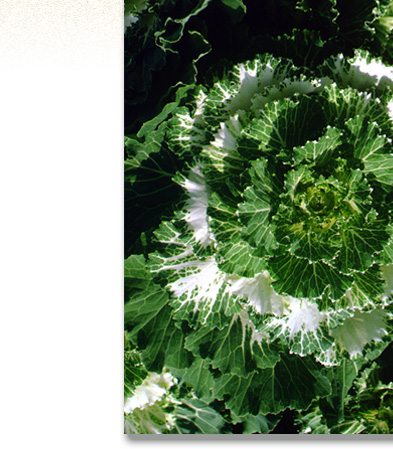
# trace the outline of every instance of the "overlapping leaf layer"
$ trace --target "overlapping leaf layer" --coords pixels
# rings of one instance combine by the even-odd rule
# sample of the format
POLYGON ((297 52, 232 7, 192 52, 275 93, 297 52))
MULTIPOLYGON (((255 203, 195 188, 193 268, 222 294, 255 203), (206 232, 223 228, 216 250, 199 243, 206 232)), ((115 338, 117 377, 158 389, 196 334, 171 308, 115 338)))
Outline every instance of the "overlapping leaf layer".
MULTIPOLYGON (((126 293, 125 316, 126 338, 126 431, 133 433, 232 433, 235 425, 245 433, 273 433, 291 413, 300 433, 375 433, 378 426, 390 429, 385 407, 390 407, 391 384, 371 382, 372 362, 382 356, 392 339, 393 305, 392 289, 393 241, 393 70, 361 49, 351 58, 336 54, 319 63, 313 59, 313 70, 295 66, 292 60, 265 54, 237 65, 211 87, 189 85, 178 90, 177 98, 135 136, 127 138, 127 183, 151 204, 145 210, 160 208, 160 225, 146 213, 148 224, 139 241, 138 252, 126 259, 126 293), (379 393, 378 401, 357 409, 348 398, 349 392, 359 404, 368 388, 379 393), (176 192, 176 202, 169 201, 164 191, 176 192), (155 178, 157 190, 151 193, 155 178)), ((384 2, 358 9, 354 20, 348 21, 340 1, 321 2, 296 2, 296 10, 336 30, 337 36, 353 36, 360 29, 368 36, 388 10, 384 2), (364 26, 363 16, 369 16, 372 9, 374 19, 364 26)), ((222 2, 240 13, 243 2, 222 2)), ((294 30, 292 36, 281 43, 284 47, 304 32, 294 30)), ((178 41, 168 39, 160 42, 170 48, 178 41)), ((182 31, 187 23, 180 20, 175 23, 182 31)))
POLYGON ((179 105, 170 119, 147 137, 154 140, 154 132, 165 132, 167 149, 188 168, 174 177, 175 182, 185 193, 171 220, 162 222, 153 237, 154 251, 127 259, 126 293, 129 299, 125 307, 128 342, 140 350, 146 372, 168 369, 184 388, 191 388, 207 406, 218 400, 232 421, 245 423, 252 419, 276 420, 286 409, 305 410, 317 399, 335 397, 332 373, 342 371, 344 363, 356 370, 380 354, 390 342, 392 301, 385 267, 392 263, 392 245, 393 234, 391 202, 393 193, 393 129, 390 108, 393 77, 385 79, 383 86, 364 68, 380 62, 372 60, 360 51, 353 60, 343 64, 339 55, 319 67, 320 78, 311 78, 287 61, 266 55, 236 67, 227 77, 209 90, 195 88, 195 99, 186 106, 179 105))

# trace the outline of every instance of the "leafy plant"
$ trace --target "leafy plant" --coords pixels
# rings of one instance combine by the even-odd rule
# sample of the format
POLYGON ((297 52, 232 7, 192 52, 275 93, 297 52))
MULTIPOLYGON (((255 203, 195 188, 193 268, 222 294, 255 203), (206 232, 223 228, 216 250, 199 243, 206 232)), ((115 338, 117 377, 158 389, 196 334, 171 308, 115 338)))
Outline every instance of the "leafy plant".
MULTIPOLYGON (((391 429, 391 379, 379 377, 392 338, 393 210, 393 150, 393 69, 364 49, 352 50, 352 55, 330 52, 340 39, 357 39, 351 31, 360 27, 373 36, 374 24, 387 10, 386 4, 372 7, 373 20, 369 20, 369 2, 358 13, 362 20, 347 22, 342 2, 293 2, 311 25, 326 19, 326 32, 319 44, 321 51, 308 59, 308 66, 296 66, 293 59, 266 53, 232 66, 215 83, 178 85, 174 99, 166 104, 158 115, 126 138, 126 198, 134 217, 133 244, 126 245, 125 316, 128 379, 125 410, 126 433, 389 433, 391 429), (155 401, 126 408, 149 390, 160 391, 155 401)), ((275 42, 292 42, 303 54, 314 30, 310 26, 299 32, 294 29, 289 41, 284 35, 275 42)))

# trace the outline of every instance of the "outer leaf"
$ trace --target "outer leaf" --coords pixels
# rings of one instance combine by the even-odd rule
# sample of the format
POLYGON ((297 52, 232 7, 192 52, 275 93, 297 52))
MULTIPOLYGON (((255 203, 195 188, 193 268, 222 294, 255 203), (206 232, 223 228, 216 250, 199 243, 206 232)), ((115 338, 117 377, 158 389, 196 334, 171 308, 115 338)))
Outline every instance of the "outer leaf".
POLYGON ((318 310, 318 302, 303 301, 293 298, 288 298, 286 302, 287 308, 282 316, 266 320, 266 324, 263 328, 269 335, 270 340, 282 339, 287 344, 291 352, 303 356, 314 354, 317 359, 328 366, 337 363, 333 339, 329 336, 326 324, 327 314, 318 310))
POLYGON ((186 16, 176 19, 169 18, 166 20, 164 29, 155 33, 156 41, 161 48, 165 50, 174 51, 173 47, 172 49, 173 44, 179 41, 183 35, 185 26, 190 19, 194 16, 198 14, 208 6, 210 0, 198 0, 197 4, 194 7, 186 16))
POLYGON ((348 289, 343 297, 338 301, 334 303, 330 303, 328 307, 334 307, 336 311, 345 310, 350 310, 354 308, 361 310, 367 310, 370 308, 376 308, 385 291, 385 286, 386 282, 383 278, 383 273, 376 264, 364 272, 358 273, 353 273, 354 282, 352 286, 348 289))
POLYGON ((304 434, 330 434, 330 431, 322 412, 318 405, 313 405, 306 414, 298 416, 296 423, 301 426, 299 433, 304 434))
POLYGON ((312 400, 316 397, 323 397, 330 394, 330 383, 317 365, 307 358, 291 357, 284 358, 273 368, 250 374, 247 378, 225 375, 217 379, 214 394, 220 399, 227 397, 226 404, 235 414, 240 416, 245 413, 259 414, 278 413, 288 407, 300 410, 308 407, 312 400))
POLYGON ((232 16, 234 17, 234 21, 235 23, 239 21, 243 17, 246 12, 246 8, 247 9, 242 0, 221 0, 223 4, 227 6, 233 10, 232 16))
POLYGON ((244 428, 243 429, 243 434, 251 434, 255 433, 260 434, 267 434, 271 432, 275 427, 279 421, 280 418, 272 415, 267 416, 259 414, 255 416, 250 414, 245 416, 242 420, 244 428))
POLYGON ((208 405, 208 403, 196 398, 188 398, 186 399, 182 399, 181 404, 177 405, 174 410, 174 414, 176 417, 176 422, 173 431, 170 433, 189 434, 219 434, 225 422, 218 412, 208 405))
POLYGON ((124 397, 125 399, 132 396, 135 392, 135 388, 142 383, 145 378, 147 377, 148 373, 146 369, 143 365, 140 355, 135 351, 129 351, 124 352, 124 397))
MULTIPOLYGON (((186 384, 192 386, 193 390, 200 399, 211 400, 212 398, 212 391, 214 383, 213 373, 209 369, 209 364, 206 360, 196 357, 190 367, 186 369, 181 377, 181 382, 186 384)), ((176 374, 176 371, 173 372, 176 374)))
POLYGON ((233 300, 230 296, 228 288, 224 281, 224 273, 221 272, 213 258, 209 258, 205 260, 191 257, 188 260, 164 266, 160 260, 161 256, 153 256, 154 263, 158 266, 157 271, 171 271, 170 278, 173 281, 168 284, 169 290, 171 290, 175 299, 172 302, 177 318, 184 319, 188 319, 191 323, 195 320, 205 325, 214 326, 221 328, 225 325, 225 315, 230 315, 235 312, 238 308, 233 300), (161 266, 157 264, 161 262, 161 266))
POLYGON ((126 295, 126 303, 124 308, 125 316, 124 321, 126 329, 130 329, 129 338, 134 341, 142 351, 142 359, 147 369, 151 371, 160 371, 165 364, 179 368, 188 366, 187 355, 183 349, 183 336, 180 330, 174 326, 172 315, 172 310, 168 304, 168 294, 152 280, 152 276, 147 269, 143 270, 141 266, 142 256, 131 256, 127 264, 126 295), (179 349, 173 352, 174 347, 179 349))
POLYGON ((353 384, 353 382, 357 375, 358 371, 356 364, 354 362, 344 359, 338 367, 335 367, 331 374, 332 380, 332 397, 331 401, 334 409, 337 414, 337 422, 339 423, 343 421, 345 412, 344 408, 346 403, 348 393, 353 384))
POLYGON ((171 413, 173 399, 169 391, 177 381, 166 371, 160 374, 154 373, 149 373, 145 378, 142 383, 135 388, 132 395, 126 399, 124 407, 124 425, 126 434, 156 434, 167 433, 174 423, 174 417, 171 413))
POLYGON ((263 341, 263 335, 257 332, 253 323, 243 311, 242 315, 234 315, 229 324, 221 330, 217 329, 202 328, 187 337, 185 347, 196 355, 209 358, 213 368, 217 368, 223 373, 231 373, 237 375, 246 377, 248 373, 259 367, 260 368, 272 367, 276 364, 280 357, 274 347, 270 347, 267 343, 263 341))
POLYGON ((332 336, 337 340, 342 348, 348 352, 351 356, 360 355, 365 345, 373 341, 381 341, 382 337, 387 335, 386 324, 386 312, 377 309, 367 313, 363 313, 359 311, 355 312, 352 318, 348 318, 342 325, 336 328, 331 331, 332 336))

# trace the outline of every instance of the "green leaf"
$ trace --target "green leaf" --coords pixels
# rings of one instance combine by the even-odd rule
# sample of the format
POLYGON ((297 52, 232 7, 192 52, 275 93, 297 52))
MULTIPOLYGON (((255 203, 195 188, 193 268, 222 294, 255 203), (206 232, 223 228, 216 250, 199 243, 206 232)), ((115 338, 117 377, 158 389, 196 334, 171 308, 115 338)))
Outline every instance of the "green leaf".
POLYGON ((250 172, 250 177, 254 185, 248 187, 243 194, 244 203, 241 203, 238 208, 238 214, 241 220, 247 227, 243 231, 244 237, 254 246, 262 248, 269 254, 278 246, 271 230, 270 218, 271 210, 271 204, 275 199, 275 174, 270 171, 267 160, 264 159, 253 162, 250 172))
POLYGON ((323 369, 308 358, 293 357, 285 357, 272 368, 250 374, 247 378, 228 375, 224 375, 217 379, 213 395, 219 399, 225 399, 226 405, 232 412, 239 416, 249 413, 254 414, 262 413, 263 414, 272 413, 276 414, 288 407, 293 409, 300 410, 307 408, 315 397, 324 397, 330 394, 331 390, 329 381, 323 373, 323 369))
POLYGON ((181 404, 176 406, 173 413, 176 417, 174 428, 170 433, 187 434, 220 434, 223 426, 225 422, 221 415, 216 411, 206 402, 197 398, 186 398, 181 400, 181 404))
POLYGON ((202 112, 206 98, 206 94, 205 90, 201 85, 191 91, 194 95, 184 101, 187 105, 176 108, 171 119, 167 122, 166 141, 174 153, 182 157, 187 157, 192 153, 199 152, 207 142, 207 135, 208 128, 202 116, 202 112))
POLYGON ((380 254, 379 257, 379 261, 380 259, 381 263, 389 265, 389 264, 393 264, 393 238, 391 234, 393 230, 389 227, 390 228, 387 228, 390 235, 389 239, 383 244, 383 249, 380 254))
POLYGON ((346 126, 351 134, 350 138, 350 143, 354 150, 354 156, 364 162, 365 161, 376 153, 381 153, 387 146, 389 142, 386 136, 381 135, 380 129, 376 122, 370 122, 362 116, 357 116, 347 121, 346 126))
POLYGON ((166 124, 163 124, 160 128, 155 131, 150 133, 143 142, 132 137, 125 137, 125 146, 129 157, 125 160, 125 180, 131 181, 130 175, 133 175, 135 170, 141 166, 144 161, 148 160, 151 155, 160 151, 162 147, 162 143, 165 134, 164 131, 166 124))
POLYGON ((243 424, 243 434, 251 434, 255 433, 260 434, 267 434, 271 432, 279 422, 280 419, 281 418, 273 415, 266 416, 261 414, 255 415, 248 414, 241 419, 241 421, 243 424))
POLYGON ((327 164, 332 157, 334 151, 342 142, 342 132, 335 128, 328 126, 326 132, 317 140, 307 142, 304 146, 294 148, 294 156, 295 164, 298 164, 304 161, 313 163, 317 166, 323 166, 327 164))
POLYGON ((272 254, 271 251, 277 247, 276 240, 271 230, 270 216, 271 208, 269 203, 261 199, 261 196, 256 192, 254 188, 250 187, 244 193, 245 203, 239 205, 239 215, 243 222, 247 223, 247 227, 243 232, 244 237, 254 246, 264 249, 267 254, 272 254))
POLYGON ((380 183, 388 185, 393 187, 393 154, 389 153, 390 154, 374 154, 367 158, 364 164, 364 173, 369 174, 374 178, 380 183))
POLYGON ((237 212, 236 205, 232 204, 233 200, 228 202, 226 197, 221 197, 217 192, 213 192, 209 200, 209 207, 208 212, 210 216, 210 223, 215 237, 218 242, 217 247, 217 262, 220 269, 224 272, 230 274, 236 274, 242 276, 253 277, 256 273, 261 272, 266 268, 265 261, 257 256, 256 252, 244 238, 241 232, 244 226, 240 221, 237 212))
POLYGON ((322 129, 326 124, 324 116, 320 105, 312 98, 300 95, 292 99, 286 98, 282 100, 269 103, 260 112, 260 118, 254 119, 250 124, 247 130, 242 133, 242 138, 239 144, 239 151, 243 149, 247 151, 254 150, 255 152, 255 147, 261 150, 261 154, 265 151, 279 155, 285 160, 290 158, 294 146, 304 145, 308 140, 318 138, 322 129))
POLYGON ((267 269, 266 261, 258 255, 258 251, 251 247, 245 240, 243 236, 240 234, 234 235, 227 241, 219 244, 217 248, 217 254, 218 264, 221 270, 226 273, 231 275, 234 274, 251 278, 267 269))
POLYGON ((167 123, 165 121, 158 129, 150 134, 144 139, 126 138, 126 148, 128 156, 125 161, 124 182, 124 210, 125 214, 124 218, 126 222, 132 221, 132 226, 125 226, 125 256, 128 257, 132 253, 141 253, 140 242, 141 234, 149 235, 151 228, 155 228, 161 221, 164 214, 169 214, 174 210, 173 197, 181 194, 181 189, 172 179, 177 170, 181 168, 183 164, 167 147, 164 140, 167 123))
POLYGON ((382 130, 391 128, 391 121, 385 107, 373 97, 372 93, 360 92, 355 89, 349 88, 341 89, 335 84, 325 87, 320 95, 321 105, 324 109, 327 122, 332 126, 336 126, 343 129, 349 119, 358 116, 367 116, 369 122, 377 122, 382 130), (322 103, 322 99, 327 101, 322 103))
POLYGON ((184 371, 181 376, 177 376, 176 370, 173 371, 176 376, 181 378, 181 382, 191 386, 195 392, 197 396, 201 399, 210 400, 212 399, 212 391, 214 383, 213 373, 210 370, 208 361, 200 358, 196 356, 190 367, 185 370, 184 371))
POLYGON ((148 280, 152 279, 152 276, 147 268, 146 262, 144 256, 140 255, 133 255, 124 261, 124 267, 125 285, 128 281, 132 282, 137 279, 144 280, 148 280))
POLYGON ((170 430, 173 424, 173 417, 167 404, 164 404, 164 408, 160 402, 155 404, 147 406, 143 408, 136 408, 132 413, 124 414, 124 434, 167 434, 170 430))
POLYGON ((355 433, 378 434, 391 434, 393 427, 392 411, 391 407, 393 395, 393 382, 385 383, 383 372, 382 366, 387 364, 383 354, 376 362, 366 366, 354 380, 351 388, 345 398, 344 413, 337 425, 330 415, 332 433, 355 433))
POLYGON ((175 19, 169 18, 165 21, 165 25, 163 29, 155 33, 156 41, 159 47, 160 47, 166 51, 170 51, 177 52, 173 49, 173 45, 177 42, 182 38, 186 24, 192 17, 197 15, 207 7, 210 1, 211 0, 198 0, 196 5, 194 7, 188 14, 183 17, 175 19))
POLYGON ((383 222, 379 221, 372 223, 366 223, 362 228, 354 227, 344 230, 341 237, 343 246, 335 262, 335 264, 342 273, 350 273, 353 271, 364 271, 374 263, 374 252, 381 250, 383 242, 387 240, 388 236, 383 222))
POLYGON ((331 374, 332 394, 332 399, 330 399, 337 414, 337 422, 340 423, 344 420, 345 408, 348 393, 353 384, 353 382, 357 375, 358 371, 355 362, 345 359, 343 359, 341 363, 338 367, 335 367, 331 374))
POLYGON ((137 13, 144 10, 144 9, 148 7, 149 0, 125 0, 124 3, 124 10, 125 14, 132 13, 137 13))
POLYGON ((242 0, 221 0, 223 4, 230 8, 232 11, 232 15, 234 23, 238 22, 243 18, 245 14, 247 9, 242 0))
POLYGON ((188 359, 183 347, 183 336, 181 332, 173 323, 172 310, 168 304, 169 300, 167 292, 159 285, 141 267, 142 256, 131 256, 127 263, 127 277, 125 281, 126 295, 125 293, 124 320, 125 328, 130 330, 129 337, 141 350, 143 363, 149 371, 161 371, 164 365, 173 366, 180 368, 188 366, 188 359), (177 351, 172 350, 177 347, 177 351))
POLYGON ((366 310, 371 307, 376 307, 383 295, 385 290, 385 283, 380 268, 377 264, 373 264, 370 268, 363 272, 354 272, 353 277, 354 281, 352 285, 341 299, 333 303, 329 303, 329 307, 333 307, 336 311, 354 308, 366 310))
POLYGON ((313 262, 288 254, 284 254, 279 256, 273 257, 268 261, 274 281, 273 286, 276 291, 281 294, 285 293, 298 298, 316 298, 322 295, 325 290, 329 289, 332 299, 339 299, 352 284, 352 278, 348 275, 342 274, 338 270, 323 262, 313 262))
MULTIPOLYGON (((325 37, 321 35, 318 24, 316 29, 313 30, 296 28, 292 29, 290 34, 284 33, 270 39, 268 41, 267 47, 272 53, 293 60, 294 65, 308 67, 313 69, 323 61, 326 50, 324 52, 324 45, 326 41, 325 37)), ((311 16, 307 15, 307 19, 309 20, 311 16)), ((326 6, 326 1, 323 2, 326 6)), ((295 21, 295 26, 297 25, 295 21)))
POLYGON ((242 9, 245 14, 246 10, 246 6, 244 5, 242 0, 221 0, 223 4, 224 4, 235 10, 239 8, 242 9))
POLYGON ((304 434, 331 434, 325 418, 319 406, 314 404, 309 410, 302 415, 298 415, 296 420, 296 424, 301 426, 299 433, 304 434))
POLYGON ((337 21, 341 34, 346 37, 344 38, 350 41, 354 47, 366 44, 365 42, 370 41, 375 31, 372 27, 372 24, 381 13, 386 6, 381 6, 387 1, 365 0, 361 1, 353 0, 346 0, 345 4, 345 8, 340 8, 340 14, 337 21))
POLYGON ((241 315, 234 315, 232 319, 225 328, 221 329, 204 327, 199 329, 188 336, 186 339, 185 347, 196 355, 210 360, 213 368, 218 369, 223 373, 230 373, 245 377, 250 372, 257 368, 271 367, 275 365, 280 357, 274 348, 270 348, 268 344, 262 340, 262 335, 258 334, 253 323, 243 311, 241 315))
POLYGON ((143 138, 148 138, 151 133, 155 131, 157 127, 167 119, 176 109, 179 105, 181 101, 189 92, 195 88, 194 84, 183 86, 179 86, 176 92, 175 99, 174 101, 166 104, 162 110, 157 116, 150 120, 144 123, 144 124, 138 132, 137 136, 142 139, 143 138))
POLYGON ((148 373, 142 362, 140 355, 137 351, 133 350, 129 350, 124 352, 124 398, 132 397, 135 392, 135 388, 142 383, 145 378, 147 377, 148 373))
POLYGON ((338 424, 333 427, 332 426, 331 433, 334 434, 342 434, 340 435, 350 434, 350 435, 363 433, 366 428, 366 427, 363 423, 358 420, 354 419, 356 420, 346 420, 345 422, 338 424))

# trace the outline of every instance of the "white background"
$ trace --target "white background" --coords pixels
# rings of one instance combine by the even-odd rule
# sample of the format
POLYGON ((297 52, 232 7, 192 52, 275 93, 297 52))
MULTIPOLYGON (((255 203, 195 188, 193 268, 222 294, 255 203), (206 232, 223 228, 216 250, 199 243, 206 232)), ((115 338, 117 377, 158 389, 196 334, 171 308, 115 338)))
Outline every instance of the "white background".
MULTIPOLYGON (((0 0, 0 346, 0 447, 8 449, 29 447, 50 448, 115 448, 163 445, 206 445, 200 440, 137 440, 124 437, 122 422, 122 318, 123 190, 122 177, 123 91, 123 3, 116 0, 0 0)), ((274 447, 305 443, 325 445, 333 442, 314 440, 268 440, 262 438, 243 442, 234 438, 234 444, 260 445, 274 447)), ((208 446, 227 446, 229 439, 209 440, 208 446)), ((348 441, 333 444, 348 445, 348 441)))

